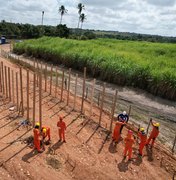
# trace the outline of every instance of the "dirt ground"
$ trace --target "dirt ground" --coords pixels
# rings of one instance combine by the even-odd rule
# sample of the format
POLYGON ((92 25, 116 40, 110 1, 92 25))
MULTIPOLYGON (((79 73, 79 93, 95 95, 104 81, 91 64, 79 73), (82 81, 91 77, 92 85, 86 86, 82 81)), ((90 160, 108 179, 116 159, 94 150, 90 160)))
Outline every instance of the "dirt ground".
MULTIPOLYGON (((133 149, 133 161, 129 162, 123 159, 124 144, 122 139, 115 147, 111 141, 111 135, 109 136, 107 129, 99 127, 97 122, 99 121, 99 108, 94 107, 93 115, 90 119, 86 116, 80 115, 81 99, 77 98, 75 112, 73 109, 73 98, 71 95, 70 99, 69 106, 66 106, 67 92, 64 92, 64 101, 60 103, 60 90, 59 88, 56 99, 53 92, 50 96, 48 92, 42 92, 42 111, 43 125, 49 126, 51 129, 51 136, 52 140, 50 145, 46 146, 46 150, 39 155, 27 142, 33 134, 32 129, 21 126, 19 128, 19 123, 23 120, 25 120, 26 112, 24 117, 20 117, 16 111, 9 111, 9 107, 13 106, 13 103, 6 99, 0 94, 1 98, 0 103, 0 156, 0 179, 4 180, 9 179, 23 180, 24 179, 41 179, 45 180, 52 179, 64 179, 62 180, 76 179, 80 180, 84 179, 91 180, 91 179, 106 180, 128 179, 165 180, 174 179, 173 175, 176 167, 176 158, 160 144, 158 143, 152 151, 146 147, 143 158, 141 158, 137 155, 138 144, 136 143, 133 149), (57 127, 58 115, 62 115, 67 126, 66 135, 66 143, 58 142, 58 132, 57 127)), ((32 119, 33 95, 33 76, 31 71, 30 76, 30 119, 32 119)), ((26 109, 26 71, 23 69, 23 80, 24 106, 26 109)), ((2 57, 0 59, 6 65, 15 71, 19 71, 19 68, 2 57)), ((38 94, 38 87, 36 90, 36 122, 39 117, 38 94)), ((102 124, 108 124, 111 118, 104 112, 102 120, 102 124)), ((85 115, 89 109, 89 102, 84 103, 85 115)), ((127 132, 127 128, 123 128, 122 138, 124 138, 127 132)), ((17 92, 15 88, 13 92, 17 92)), ((16 100, 16 95, 14 97, 16 100)))

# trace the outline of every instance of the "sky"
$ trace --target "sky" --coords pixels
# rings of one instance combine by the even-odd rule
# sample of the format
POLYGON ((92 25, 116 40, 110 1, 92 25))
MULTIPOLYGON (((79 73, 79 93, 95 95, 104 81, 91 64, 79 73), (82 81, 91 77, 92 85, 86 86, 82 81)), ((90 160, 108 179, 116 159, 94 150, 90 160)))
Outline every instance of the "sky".
POLYGON ((59 7, 63 4, 68 11, 68 13, 64 15, 62 23, 67 25, 70 28, 76 28, 78 23, 78 11, 77 7, 78 3, 84 4, 85 8, 82 12, 86 15, 86 19, 83 25, 83 29, 110 30, 114 31, 127 32, 131 32, 147 34, 151 34, 169 36, 176 36, 176 0, 0 0, 0 20, 4 20, 9 22, 24 23, 34 24, 36 25, 41 24, 42 15, 42 11, 45 11, 44 18, 44 25, 55 25, 59 24, 60 20, 60 15, 58 12, 59 7))

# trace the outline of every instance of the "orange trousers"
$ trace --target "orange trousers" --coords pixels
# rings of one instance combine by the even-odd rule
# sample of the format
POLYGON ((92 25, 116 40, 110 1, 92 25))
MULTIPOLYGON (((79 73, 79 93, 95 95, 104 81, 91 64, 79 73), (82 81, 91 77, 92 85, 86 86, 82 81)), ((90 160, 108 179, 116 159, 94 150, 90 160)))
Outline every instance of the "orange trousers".
POLYGON ((140 143, 139 148, 139 152, 141 156, 143 153, 142 154, 143 150, 143 149, 146 143, 140 143))
POLYGON ((125 147, 124 154, 124 156, 126 156, 128 152, 128 159, 131 159, 132 155, 132 147, 125 147))
POLYGON ((148 140, 147 139, 147 144, 149 144, 152 139, 152 144, 151 145, 153 146, 155 142, 155 139, 157 138, 155 138, 151 136, 150 136, 148 140))
POLYGON ((59 137, 61 141, 63 137, 64 142, 65 140, 65 131, 64 130, 60 130, 59 128, 59 137))
POLYGON ((38 149, 36 150, 40 151, 40 141, 38 140, 34 140, 34 149, 38 149))

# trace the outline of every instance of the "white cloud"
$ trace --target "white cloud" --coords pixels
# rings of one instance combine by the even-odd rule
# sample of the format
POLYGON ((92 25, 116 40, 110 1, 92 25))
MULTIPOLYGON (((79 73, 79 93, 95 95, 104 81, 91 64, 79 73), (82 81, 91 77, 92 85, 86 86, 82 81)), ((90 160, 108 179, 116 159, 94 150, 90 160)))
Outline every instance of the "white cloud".
POLYGON ((87 19, 82 28, 94 29, 111 30, 127 32, 132 32, 173 36, 176 36, 176 25, 175 21, 176 17, 176 0, 113 0, 50 0, 0 0, 0 20, 3 20, 22 23, 41 24, 41 12, 45 10, 44 20, 44 24, 51 25, 55 25, 59 24, 60 16, 58 13, 58 9, 60 5, 64 5, 68 9, 68 13, 63 17, 63 23, 67 24, 68 27, 77 27, 78 19, 78 13, 77 4, 82 2, 85 6, 84 14, 85 12, 87 19))

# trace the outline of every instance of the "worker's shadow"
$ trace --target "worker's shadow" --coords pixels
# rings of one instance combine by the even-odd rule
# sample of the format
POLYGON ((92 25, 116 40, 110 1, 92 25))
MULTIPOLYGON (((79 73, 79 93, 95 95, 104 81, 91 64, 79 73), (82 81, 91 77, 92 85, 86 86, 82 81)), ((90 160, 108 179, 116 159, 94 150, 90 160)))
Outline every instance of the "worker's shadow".
POLYGON ((116 147, 117 149, 117 143, 115 144, 112 140, 109 146, 109 152, 112 153, 116 153, 117 152, 116 147))
POLYGON ((38 154, 37 150, 33 149, 30 153, 26 154, 22 157, 22 160, 25 162, 30 163, 29 160, 31 158, 38 154))
POLYGON ((139 166, 142 162, 142 157, 138 155, 134 160, 133 163, 134 165, 139 166))
POLYGON ((48 148, 48 150, 47 154, 51 154, 55 155, 56 154, 55 151, 60 148, 60 147, 63 143, 64 142, 57 141, 56 143, 48 148))
POLYGON ((128 169, 128 167, 131 162, 130 161, 126 161, 126 163, 124 157, 121 162, 118 164, 118 168, 120 172, 126 172, 128 169))
POLYGON ((114 143, 116 142, 111 141, 110 145, 109 146, 109 152, 112 153, 116 153, 117 152, 116 148, 117 150, 117 146, 122 140, 123 142, 123 138, 121 136, 118 141, 119 142, 114 143))
POLYGON ((149 148, 149 146, 146 146, 146 150, 148 159, 148 161, 152 162, 153 160, 153 152, 152 148, 149 148))

